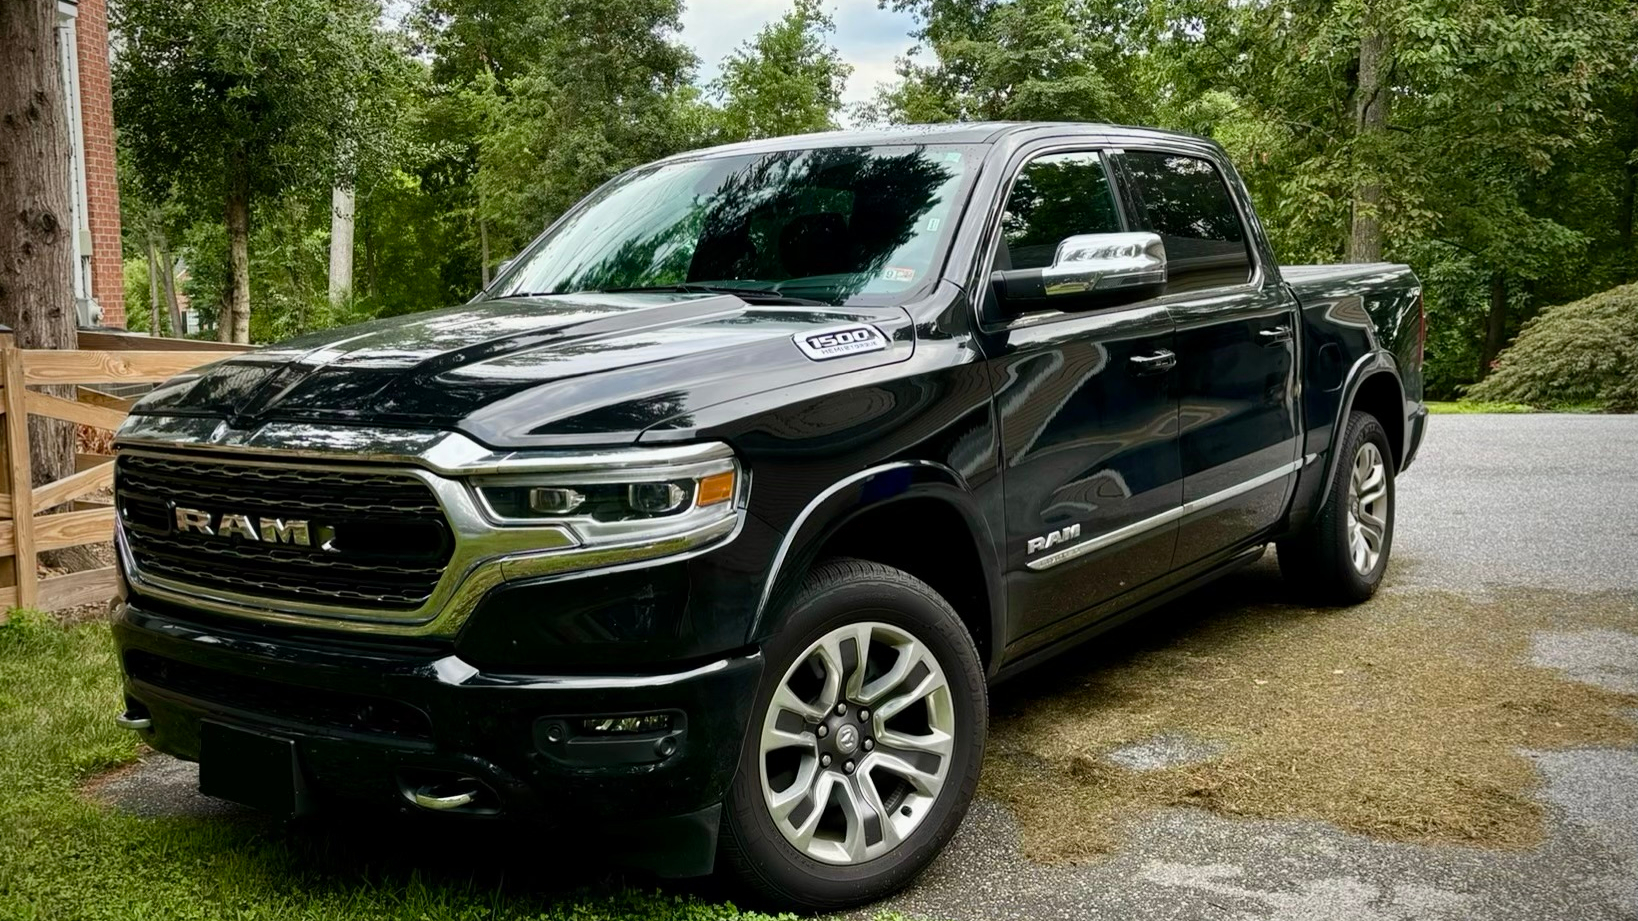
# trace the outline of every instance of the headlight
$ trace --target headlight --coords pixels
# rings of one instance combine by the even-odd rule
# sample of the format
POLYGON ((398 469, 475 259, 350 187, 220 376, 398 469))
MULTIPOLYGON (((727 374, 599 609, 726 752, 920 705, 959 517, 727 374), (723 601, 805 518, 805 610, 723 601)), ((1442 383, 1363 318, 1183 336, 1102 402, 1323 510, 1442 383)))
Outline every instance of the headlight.
POLYGON ((699 445, 681 451, 671 448, 637 449, 579 457, 563 457, 527 473, 499 473, 470 479, 486 515, 497 524, 513 526, 564 525, 584 543, 591 544, 684 532, 734 517, 743 503, 744 479, 740 466, 726 445, 699 445))

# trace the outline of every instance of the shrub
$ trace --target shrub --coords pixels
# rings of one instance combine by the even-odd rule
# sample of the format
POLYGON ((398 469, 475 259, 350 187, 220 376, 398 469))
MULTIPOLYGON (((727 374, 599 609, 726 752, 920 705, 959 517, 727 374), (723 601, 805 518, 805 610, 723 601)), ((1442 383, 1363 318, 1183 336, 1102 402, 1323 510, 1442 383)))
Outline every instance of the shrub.
POLYGON ((1614 288, 1568 304, 1551 307, 1525 325, 1513 343, 1500 355, 1495 370, 1483 381, 1472 386, 1466 395, 1472 400, 1528 403, 1539 408, 1571 404, 1590 404, 1612 412, 1638 412, 1638 283, 1614 288))

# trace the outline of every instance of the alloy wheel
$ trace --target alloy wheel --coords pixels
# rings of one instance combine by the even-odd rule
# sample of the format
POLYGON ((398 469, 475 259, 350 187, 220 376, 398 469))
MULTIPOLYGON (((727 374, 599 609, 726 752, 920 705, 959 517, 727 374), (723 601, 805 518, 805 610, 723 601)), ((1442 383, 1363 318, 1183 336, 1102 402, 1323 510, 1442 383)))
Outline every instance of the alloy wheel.
POLYGON ((826 864, 854 866, 892 851, 916 830, 929 814, 948 776, 955 739, 955 710, 946 672, 929 649, 905 629, 878 621, 837 627, 812 643, 787 671, 776 688, 762 724, 759 753, 762 793, 771 818, 789 843, 806 856, 826 864))
POLYGON ((1375 570, 1383 552, 1389 513, 1388 479, 1383 455, 1374 442, 1366 441, 1360 446, 1352 465, 1347 522, 1350 559, 1359 575, 1368 575, 1375 570))

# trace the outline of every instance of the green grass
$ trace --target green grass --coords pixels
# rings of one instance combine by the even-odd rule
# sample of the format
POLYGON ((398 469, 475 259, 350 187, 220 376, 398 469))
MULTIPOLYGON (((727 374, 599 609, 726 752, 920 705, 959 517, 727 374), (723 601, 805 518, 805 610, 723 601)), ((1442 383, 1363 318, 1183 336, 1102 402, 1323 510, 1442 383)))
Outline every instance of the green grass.
POLYGON ((1429 401, 1425 404, 1432 414, 1512 414, 1545 413, 1596 414, 1607 411, 1601 404, 1589 402, 1573 403, 1560 403, 1542 407, 1537 407, 1520 403, 1464 400, 1455 401, 1429 401))
POLYGON ((88 777, 138 757, 138 743, 112 723, 120 698, 112 641, 104 623, 62 628, 43 615, 15 611, 10 624, 0 625, 0 921, 59 919, 246 921, 250 919, 459 921, 667 919, 671 921, 743 921, 766 918, 711 899, 707 882, 660 892, 653 881, 628 882, 613 871, 577 866, 569 860, 577 842, 519 832, 503 834, 468 826, 434 827, 356 819, 295 829, 265 818, 138 818, 92 802, 80 792, 88 777))
POLYGON ((1430 401, 1426 403, 1431 414, 1490 414, 1497 413, 1508 414, 1533 413, 1542 411, 1524 404, 1514 403, 1464 401, 1430 401))

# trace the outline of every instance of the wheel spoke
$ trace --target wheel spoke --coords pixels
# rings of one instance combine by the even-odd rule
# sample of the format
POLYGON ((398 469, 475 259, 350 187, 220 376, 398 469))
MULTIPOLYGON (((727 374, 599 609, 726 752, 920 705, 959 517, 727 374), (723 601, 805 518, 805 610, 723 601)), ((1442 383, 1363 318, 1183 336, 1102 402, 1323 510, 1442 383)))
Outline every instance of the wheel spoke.
POLYGON ((938 773, 921 769, 905 758, 883 748, 879 748, 866 758, 861 770, 883 770, 899 776, 908 782, 920 795, 934 797, 942 787, 943 782, 938 773))
POLYGON ((803 700, 793 691, 789 687, 787 683, 782 683, 776 689, 771 706, 776 709, 792 712, 811 722, 822 718, 828 708, 820 704, 811 704, 803 700))
MULTIPOLYGON (((860 699, 865 670, 864 666, 872 637, 872 630, 868 624, 858 624, 831 633, 820 642, 826 658, 838 664, 839 687, 848 699, 860 699)), ((828 700, 827 709, 834 706, 840 698, 828 700)))
POLYGON ((869 845, 866 827, 870 819, 875 819, 878 826, 883 818, 881 812, 872 806, 865 798, 855 776, 840 781, 834 788, 842 795, 836 799, 845 820, 845 827, 842 849, 850 861, 857 863, 866 859, 869 845))
POLYGON ((919 644, 912 639, 894 646, 898 654, 892 666, 883 674, 861 688, 855 699, 866 706, 874 706, 887 694, 903 682, 911 672, 916 664, 922 661, 923 652, 919 644))
POLYGON ((878 725, 883 725, 894 716, 913 704, 924 699, 939 689, 945 687, 945 679, 941 672, 928 669, 917 684, 905 693, 894 696, 879 705, 874 716, 878 725))
POLYGON ((809 731, 793 732, 779 727, 772 722, 764 728, 762 739, 762 748, 764 752, 793 747, 815 750, 817 743, 815 736, 809 731))
POLYGON ((1380 553, 1382 540, 1382 531, 1368 519, 1360 519, 1360 531, 1361 537, 1368 549, 1367 561, 1371 560, 1369 554, 1380 553))
POLYGON ((818 769, 817 759, 805 759, 794 782, 787 789, 772 794, 768 800, 770 812, 777 823, 783 823, 799 803, 815 792, 818 769))
POLYGON ((819 714, 825 714, 841 700, 845 673, 838 649, 830 644, 822 642, 816 651, 825 672, 822 689, 817 700, 819 714))
POLYGON ((878 738, 881 745, 894 749, 936 755, 940 757, 948 757, 953 749, 953 738, 950 734, 937 730, 925 735, 913 735, 885 729, 879 731, 878 738))
POLYGON ((854 776, 855 782, 862 798, 869 807, 880 818, 881 850, 889 850, 897 845, 901 839, 898 829, 892 820, 892 816, 885 806, 883 799, 873 777, 868 770, 860 770, 854 776))
POLYGON ((813 845, 815 832, 830 802, 834 788, 837 782, 836 775, 829 772, 821 772, 814 783, 812 794, 813 807, 799 824, 787 832, 788 839, 804 850, 808 850, 813 845))

